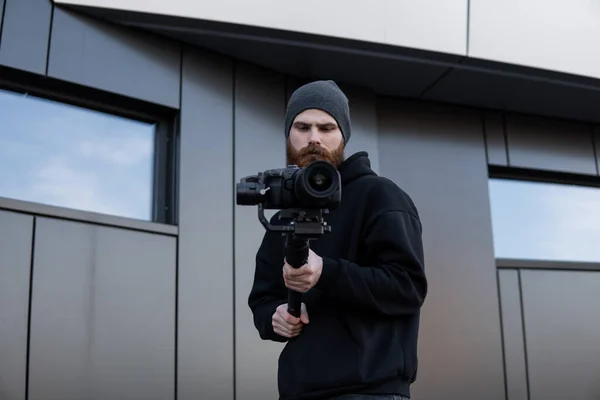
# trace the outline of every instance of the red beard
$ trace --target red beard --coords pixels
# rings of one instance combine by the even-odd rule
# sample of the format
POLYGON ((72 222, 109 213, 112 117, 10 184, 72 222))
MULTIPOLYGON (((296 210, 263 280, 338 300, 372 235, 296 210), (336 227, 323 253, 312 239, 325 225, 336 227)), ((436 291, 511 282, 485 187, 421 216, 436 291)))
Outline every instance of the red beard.
POLYGON ((318 145, 310 144, 299 150, 295 150, 288 139, 286 148, 288 165, 296 165, 300 167, 305 167, 311 162, 317 160, 324 160, 329 162, 336 167, 344 160, 344 153, 345 145, 343 141, 339 147, 332 151, 331 152, 324 148, 318 145))

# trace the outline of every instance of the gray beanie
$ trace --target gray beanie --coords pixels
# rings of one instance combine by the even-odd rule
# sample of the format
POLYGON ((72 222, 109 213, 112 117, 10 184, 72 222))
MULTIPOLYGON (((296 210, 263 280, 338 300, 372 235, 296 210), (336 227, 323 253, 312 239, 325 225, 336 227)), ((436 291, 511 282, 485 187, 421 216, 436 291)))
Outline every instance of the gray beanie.
POLYGON ((293 122, 296 116, 307 109, 319 109, 328 113, 336 120, 346 143, 350 140, 351 132, 351 127, 349 105, 348 99, 336 83, 330 80, 321 80, 312 82, 304 85, 295 90, 288 101, 285 117, 285 135, 288 137, 293 122))

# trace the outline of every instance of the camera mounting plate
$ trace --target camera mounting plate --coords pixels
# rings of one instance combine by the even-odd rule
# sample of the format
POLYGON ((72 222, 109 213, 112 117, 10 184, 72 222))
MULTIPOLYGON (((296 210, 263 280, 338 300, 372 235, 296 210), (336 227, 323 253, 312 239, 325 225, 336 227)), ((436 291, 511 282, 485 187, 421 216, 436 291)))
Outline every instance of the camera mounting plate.
POLYGON ((258 217, 260 222, 268 231, 275 232, 281 232, 284 234, 290 233, 297 237, 306 239, 317 238, 326 233, 331 232, 331 228, 324 219, 324 215, 329 213, 329 209, 286 209, 280 211, 280 220, 290 220, 289 225, 274 225, 269 223, 264 214, 264 209, 262 204, 258 204, 258 217))

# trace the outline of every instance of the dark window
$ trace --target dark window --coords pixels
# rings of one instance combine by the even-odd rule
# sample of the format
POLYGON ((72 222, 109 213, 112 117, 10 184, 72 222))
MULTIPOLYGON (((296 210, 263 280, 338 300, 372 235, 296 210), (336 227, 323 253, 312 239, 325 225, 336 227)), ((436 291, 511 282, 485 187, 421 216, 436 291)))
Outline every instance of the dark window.
POLYGON ((137 120, 19 92, 0 90, 0 196, 9 198, 86 211, 150 221, 170 222, 163 211, 166 207, 166 188, 167 160, 162 143, 166 141, 163 128, 158 122, 137 120))
POLYGON ((584 262, 600 262, 600 188, 544 182, 522 181, 511 179, 490 179, 489 185, 495 252, 496 258, 584 262))

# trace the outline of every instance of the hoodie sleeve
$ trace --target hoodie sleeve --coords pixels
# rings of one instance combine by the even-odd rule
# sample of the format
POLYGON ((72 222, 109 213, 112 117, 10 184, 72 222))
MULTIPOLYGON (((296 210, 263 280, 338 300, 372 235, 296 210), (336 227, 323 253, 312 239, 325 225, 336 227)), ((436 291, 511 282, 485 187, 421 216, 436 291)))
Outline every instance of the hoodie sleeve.
POLYGON ((256 256, 255 265, 255 271, 253 283, 248 299, 248 304, 253 314, 253 318, 255 326, 259 333, 261 339, 279 342, 284 342, 289 339, 274 333, 272 325, 272 317, 278 306, 287 302, 287 293, 283 279, 282 270, 284 260, 283 243, 280 234, 270 232, 266 232, 256 256))
POLYGON ((341 259, 323 258, 323 268, 321 276, 315 287, 327 293, 328 297, 336 299, 348 306, 362 309, 368 312, 392 316, 410 315, 418 311, 423 304, 427 291, 427 282, 424 272, 424 262, 421 223, 415 213, 401 209, 389 209, 380 213, 365 226, 364 248, 372 265, 360 265, 341 259))

